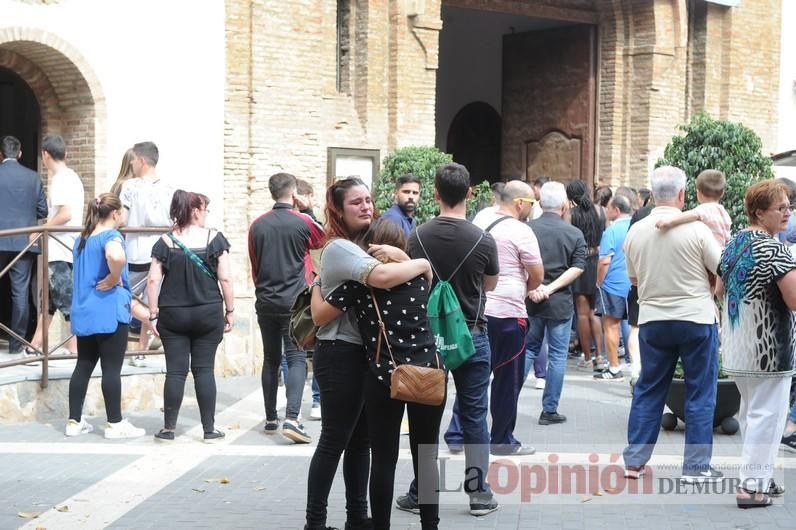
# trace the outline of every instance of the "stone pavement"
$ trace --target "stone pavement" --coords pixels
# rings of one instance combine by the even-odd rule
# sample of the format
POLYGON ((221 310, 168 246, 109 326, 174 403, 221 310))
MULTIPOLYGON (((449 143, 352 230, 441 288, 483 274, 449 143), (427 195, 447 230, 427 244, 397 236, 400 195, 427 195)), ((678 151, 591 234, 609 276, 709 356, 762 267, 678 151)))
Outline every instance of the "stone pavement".
MULTIPOLYGON (((171 445, 156 444, 151 436, 131 441, 110 441, 102 438, 102 418, 88 418, 97 430, 81 437, 67 439, 63 435, 64 420, 0 426, 0 529, 96 529, 303 528, 307 470, 315 444, 296 446, 280 436, 263 434, 262 396, 258 377, 219 378, 217 425, 228 433, 224 444, 203 445, 197 409, 189 388, 179 423, 178 441, 171 445)), ((500 490, 501 510, 480 519, 469 516, 464 493, 447 493, 440 510, 441 528, 543 528, 547 529, 686 528, 795 528, 796 494, 789 494, 768 509, 743 511, 735 509, 733 494, 645 496, 633 491, 619 491, 603 483, 576 494, 565 495, 549 482, 526 503, 510 487, 506 472, 490 482, 500 490)), ((537 424, 542 392, 533 388, 533 378, 523 388, 516 437, 537 447, 537 455, 500 461, 522 465, 520 473, 551 463, 550 452, 559 454, 562 462, 587 462, 588 454, 598 455, 601 466, 624 447, 629 400, 628 383, 597 382, 570 365, 560 409, 570 419, 566 424, 542 427, 537 424)), ((662 432, 654 458, 656 478, 674 485, 682 452, 683 431, 662 432)), ((740 436, 715 435, 714 465, 733 465, 740 453, 740 436)), ((330 498, 329 524, 342 527, 345 519, 343 481, 339 470, 330 498)), ((407 437, 403 437, 396 478, 396 495, 403 492, 412 476, 407 437)), ((132 422, 153 434, 163 422, 159 409, 131 415, 132 422)), ((782 452, 780 461, 786 487, 796 488, 796 458, 782 452)), ((394 509, 392 523, 394 528, 420 528, 419 517, 394 509)), ((317 439, 321 422, 305 421, 308 431, 317 439)), ((446 485, 453 485, 461 474, 449 470, 446 485)), ((304 414, 309 415, 310 389, 305 390, 304 414)), ((461 457, 452 457, 448 463, 450 470, 461 464, 461 457)), ((449 398, 443 426, 447 424, 453 400, 449 398)), ((440 457, 451 457, 444 446, 440 457)))

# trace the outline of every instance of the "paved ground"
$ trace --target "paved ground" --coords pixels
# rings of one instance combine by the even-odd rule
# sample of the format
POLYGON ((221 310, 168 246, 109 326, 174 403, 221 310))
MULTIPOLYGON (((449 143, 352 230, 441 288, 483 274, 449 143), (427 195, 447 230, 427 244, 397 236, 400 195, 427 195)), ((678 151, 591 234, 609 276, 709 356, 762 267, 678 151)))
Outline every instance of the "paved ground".
MULTIPOLYGON (((315 445, 295 446, 280 436, 266 436, 262 431, 262 398, 257 377, 219 379, 218 426, 228 431, 228 441, 218 445, 202 445, 196 403, 187 399, 181 417, 178 441, 168 446, 156 444, 150 436, 132 441, 106 441, 101 435, 102 420, 89 418, 97 428, 94 433, 67 440, 63 435, 63 421, 0 426, 0 528, 92 529, 303 528, 307 467, 315 445)), ((630 400, 627 383, 591 382, 590 375, 570 367, 560 410, 570 418, 565 425, 541 427, 537 423, 542 392, 534 389, 532 379, 522 391, 517 436, 539 450, 534 456, 504 461, 494 483, 501 492, 502 510, 478 520, 467 513, 466 499, 462 493, 446 493, 441 508, 441 528, 574 528, 794 528, 796 517, 796 495, 788 495, 775 506, 764 510, 735 510, 733 494, 661 494, 660 489, 676 483, 683 440, 682 430, 662 433, 656 453, 654 492, 632 492, 606 474, 613 454, 623 448, 630 400), (568 494, 551 480, 550 454, 556 452, 561 464, 570 463, 588 472, 588 455, 594 454, 600 468, 592 466, 603 482, 585 484, 585 491, 568 494), (511 488, 511 467, 517 471, 518 484, 528 478, 528 492, 543 491, 522 502, 521 487, 511 488), (540 485, 541 469, 548 482, 540 485)), ((730 471, 740 452, 740 437, 716 434, 714 463, 730 471)), ((337 477, 330 499, 329 524, 342 527, 345 518, 342 476, 337 477)), ((397 470, 396 493, 402 492, 411 479, 411 462, 405 436, 397 470)), ((780 475, 786 486, 796 488, 796 458, 782 453, 780 475)), ((132 416, 131 420, 153 434, 162 423, 159 409, 132 416)), ((420 528, 418 517, 394 509, 392 518, 393 528, 420 528)), ((455 484, 461 457, 448 460, 448 486, 455 484)), ((311 434, 317 438, 321 422, 305 422, 311 434)), ((310 388, 306 388, 304 413, 309 414, 310 388)), ((443 447, 440 456, 451 457, 443 447)))

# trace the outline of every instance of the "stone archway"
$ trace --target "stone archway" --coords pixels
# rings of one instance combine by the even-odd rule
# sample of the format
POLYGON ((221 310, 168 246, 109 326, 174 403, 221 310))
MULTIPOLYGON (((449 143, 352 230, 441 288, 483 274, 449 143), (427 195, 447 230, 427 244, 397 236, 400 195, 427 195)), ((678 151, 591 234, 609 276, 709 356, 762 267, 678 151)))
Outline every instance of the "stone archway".
POLYGON ((97 174, 104 166, 106 110, 105 99, 98 80, 85 59, 70 45, 58 36, 37 29, 15 27, 0 29, 0 66, 12 71, 28 84, 35 95, 40 107, 41 117, 41 134, 57 133, 63 135, 67 145, 69 164, 80 176, 83 181, 87 197, 95 194, 97 174))

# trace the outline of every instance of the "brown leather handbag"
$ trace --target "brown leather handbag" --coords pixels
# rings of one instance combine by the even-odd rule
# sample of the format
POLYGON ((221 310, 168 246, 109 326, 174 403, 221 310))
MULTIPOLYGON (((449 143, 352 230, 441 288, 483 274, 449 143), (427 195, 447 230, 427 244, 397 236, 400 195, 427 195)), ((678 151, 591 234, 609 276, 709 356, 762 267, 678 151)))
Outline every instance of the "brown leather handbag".
POLYGON ((378 318, 379 328, 375 358, 376 362, 379 363, 382 341, 382 337, 386 344, 393 366, 391 377, 390 395, 392 399, 439 407, 445 399, 446 381, 445 370, 441 368, 438 353, 434 353, 438 367, 424 367, 407 364, 398 365, 393 357, 387 334, 375 294, 371 288, 371 295, 378 318))

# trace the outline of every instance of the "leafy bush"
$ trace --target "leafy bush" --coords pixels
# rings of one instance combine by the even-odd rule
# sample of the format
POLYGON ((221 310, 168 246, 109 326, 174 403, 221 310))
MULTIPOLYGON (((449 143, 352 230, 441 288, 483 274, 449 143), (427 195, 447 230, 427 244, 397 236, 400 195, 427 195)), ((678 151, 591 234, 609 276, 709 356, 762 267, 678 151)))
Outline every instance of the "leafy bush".
POLYGON ((690 124, 678 126, 685 135, 674 137, 671 142, 665 149, 663 158, 657 161, 656 166, 670 165, 683 169, 688 177, 686 192, 686 210, 697 206, 695 184, 696 177, 702 170, 715 169, 722 171, 727 179, 727 187, 721 202, 731 217, 733 233, 748 225, 748 219, 744 210, 744 196, 748 187, 761 180, 772 178, 771 159, 761 153, 762 142, 755 132, 742 124, 712 118, 709 114, 703 112, 692 117, 690 124))
MULTIPOLYGON (((431 219, 439 213, 438 205, 434 199, 434 179, 437 169, 441 166, 452 162, 452 156, 433 147, 419 146, 412 146, 399 149, 387 156, 383 162, 383 168, 374 190, 375 201, 378 209, 383 212, 391 207, 394 201, 393 195, 396 180, 400 175, 413 174, 421 179, 421 193, 415 213, 415 218, 419 224, 431 219)), ((468 218, 472 217, 478 209, 479 205, 488 204, 491 197, 489 182, 484 182, 473 188, 473 194, 467 205, 467 212, 468 218)))

